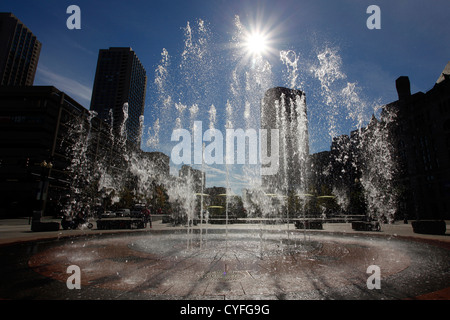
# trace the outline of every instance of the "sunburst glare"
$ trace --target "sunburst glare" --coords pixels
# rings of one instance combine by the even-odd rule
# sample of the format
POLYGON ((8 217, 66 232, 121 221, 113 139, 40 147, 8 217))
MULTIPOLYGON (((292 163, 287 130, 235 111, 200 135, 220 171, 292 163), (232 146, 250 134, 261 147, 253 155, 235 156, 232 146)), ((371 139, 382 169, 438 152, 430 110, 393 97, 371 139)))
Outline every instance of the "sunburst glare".
POLYGON ((268 47, 268 43, 267 38, 264 34, 255 32, 253 33, 249 33, 246 37, 244 44, 245 42, 245 47, 246 49, 250 54, 258 56, 258 55, 262 55, 267 52, 268 47))

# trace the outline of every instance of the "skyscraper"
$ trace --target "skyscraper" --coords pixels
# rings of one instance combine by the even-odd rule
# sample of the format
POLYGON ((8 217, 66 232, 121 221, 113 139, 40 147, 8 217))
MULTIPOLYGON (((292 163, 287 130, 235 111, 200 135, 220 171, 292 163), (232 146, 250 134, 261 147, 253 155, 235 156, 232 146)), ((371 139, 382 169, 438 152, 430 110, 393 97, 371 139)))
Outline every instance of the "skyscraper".
POLYGON ((41 48, 41 44, 29 29, 16 17, 11 13, 0 13, 0 86, 29 86, 33 85, 41 48))
MULTIPOLYGON (((275 174, 262 176, 262 183, 264 188, 271 193, 280 193, 284 194, 291 191, 300 192, 304 191, 306 184, 306 171, 309 152, 308 124, 305 97, 304 93, 298 90, 276 87, 266 91, 261 107, 261 129, 269 130, 278 128, 279 134, 278 150, 279 148, 278 170, 275 174)), ((267 138, 268 148, 268 150, 272 150, 271 139, 267 138)))
POLYGON ((127 140, 139 145, 140 143, 140 118, 143 114, 145 105, 145 98, 147 78, 145 69, 135 53, 130 47, 112 47, 108 49, 101 49, 99 53, 96 72, 93 89, 90 109, 97 112, 99 118, 109 121, 113 118, 113 126, 116 134, 120 132, 121 127, 125 120, 127 140), (124 110, 124 103, 128 103, 128 109, 124 110))

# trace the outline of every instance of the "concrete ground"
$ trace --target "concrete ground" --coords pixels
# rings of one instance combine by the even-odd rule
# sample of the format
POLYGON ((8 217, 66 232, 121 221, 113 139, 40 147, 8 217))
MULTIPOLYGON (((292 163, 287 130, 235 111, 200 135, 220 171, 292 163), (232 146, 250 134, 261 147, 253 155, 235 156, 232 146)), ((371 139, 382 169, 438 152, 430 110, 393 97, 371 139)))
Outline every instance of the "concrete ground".
MULTIPOLYGON (((70 237, 77 235, 102 234, 139 232, 155 230, 163 230, 167 231, 182 230, 186 230, 188 227, 179 225, 174 227, 170 224, 161 222, 161 220, 153 221, 151 230, 147 224, 147 229, 119 230, 97 230, 95 220, 91 221, 94 225, 93 229, 69 230, 64 230, 44 232, 32 232, 30 222, 28 218, 20 218, 16 219, 0 219, 0 245, 26 241, 31 241, 43 239, 52 239, 70 237)), ((445 235, 430 235, 414 233, 412 228, 411 223, 405 224, 401 221, 398 221, 393 224, 383 224, 381 232, 364 232, 364 234, 369 234, 385 236, 414 237, 412 238, 434 240, 446 242, 450 242, 450 219, 446 223, 447 227, 445 235)), ((322 230, 314 230, 314 232, 326 232, 350 234, 361 233, 352 229, 351 223, 325 223, 322 230)), ((240 230, 260 228, 261 225, 256 224, 233 224, 228 226, 229 229, 240 230)), ((261 227, 268 230, 296 230, 293 224, 285 225, 266 225, 261 227)), ((215 224, 199 224, 191 228, 195 230, 205 229, 225 229, 225 225, 215 224)), ((44 218, 42 221, 47 222, 60 222, 59 219, 44 218)))

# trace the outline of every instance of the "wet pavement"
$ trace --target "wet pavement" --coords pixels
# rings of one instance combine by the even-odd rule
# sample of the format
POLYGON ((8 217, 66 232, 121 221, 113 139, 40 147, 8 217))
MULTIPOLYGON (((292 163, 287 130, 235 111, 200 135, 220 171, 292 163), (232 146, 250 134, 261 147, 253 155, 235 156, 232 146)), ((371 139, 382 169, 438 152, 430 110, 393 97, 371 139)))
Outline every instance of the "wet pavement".
POLYGON ((138 300, 142 299, 161 300, 267 300, 284 299, 288 300, 353 299, 387 300, 410 299, 450 299, 450 237, 412 234, 410 225, 386 225, 381 232, 354 232, 348 224, 324 224, 324 230, 297 230, 293 226, 231 225, 205 225, 192 228, 180 227, 154 222, 152 229, 126 231, 74 230, 38 233, 27 231, 24 222, 15 224, 4 222, 0 224, 0 299, 97 300, 138 300), (74 265, 80 268, 80 289, 69 289, 66 283, 71 274, 67 273, 67 268, 74 265), (380 288, 369 289, 367 282, 372 273, 367 272, 368 266, 378 266, 380 271, 380 288))

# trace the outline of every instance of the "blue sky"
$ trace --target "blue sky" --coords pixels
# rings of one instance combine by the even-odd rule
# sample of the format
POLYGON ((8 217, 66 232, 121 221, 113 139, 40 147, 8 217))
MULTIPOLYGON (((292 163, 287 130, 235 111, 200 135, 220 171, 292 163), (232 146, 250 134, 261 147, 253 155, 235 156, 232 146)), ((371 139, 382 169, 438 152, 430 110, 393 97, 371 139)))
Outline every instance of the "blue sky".
MULTIPOLYGON (((450 58, 450 21, 447 16, 450 6, 447 0, 419 1, 355 1, 294 0, 262 1, 215 1, 168 0, 164 1, 86 1, 82 0, 68 1, 54 0, 26 1, 1 1, 0 11, 13 13, 28 26, 43 44, 35 81, 35 85, 52 85, 67 93, 87 108, 89 107, 99 49, 115 46, 129 46, 134 49, 146 69, 148 78, 145 118, 145 133, 154 126, 155 119, 160 119, 161 128, 173 129, 173 119, 162 116, 160 109, 160 95, 155 86, 155 70, 160 63, 162 50, 166 48, 172 60, 169 72, 172 79, 184 78, 184 84, 177 87, 181 91, 189 81, 176 67, 180 63, 184 47, 187 22, 194 29, 198 28, 198 20, 204 21, 208 31, 209 54, 212 58, 208 66, 214 74, 208 75, 203 66, 191 64, 188 68, 194 77, 199 73, 206 77, 201 89, 212 97, 205 108, 211 104, 223 111, 227 98, 227 82, 234 66, 229 66, 230 43, 236 29, 235 16, 238 15, 243 26, 248 30, 256 26, 269 31, 271 54, 263 57, 271 64, 274 77, 271 86, 286 86, 290 83, 279 53, 284 50, 292 50, 298 58, 298 77, 294 86, 306 92, 310 126, 310 152, 328 150, 332 134, 347 134, 355 128, 355 116, 367 120, 378 106, 396 100, 395 79, 403 74, 410 77, 412 92, 430 90, 450 58), (313 71, 319 67, 318 56, 328 50, 337 58, 338 76, 325 86, 313 71), (74 4, 81 8, 81 30, 70 30, 66 28, 67 7, 74 4), (374 4, 381 8, 381 30, 370 30, 366 27, 367 7, 374 4), (334 99, 346 88, 351 88, 358 105, 365 105, 359 109, 357 105, 340 106, 346 103, 345 98, 334 99), (339 104, 339 110, 328 110, 339 104), (225 92, 222 97, 216 91, 225 92)), ((171 96, 190 106, 193 102, 182 99, 188 93, 172 92, 171 96)), ((145 141, 148 137, 144 136, 143 149, 159 149, 167 153, 168 146, 147 147, 145 141)))

